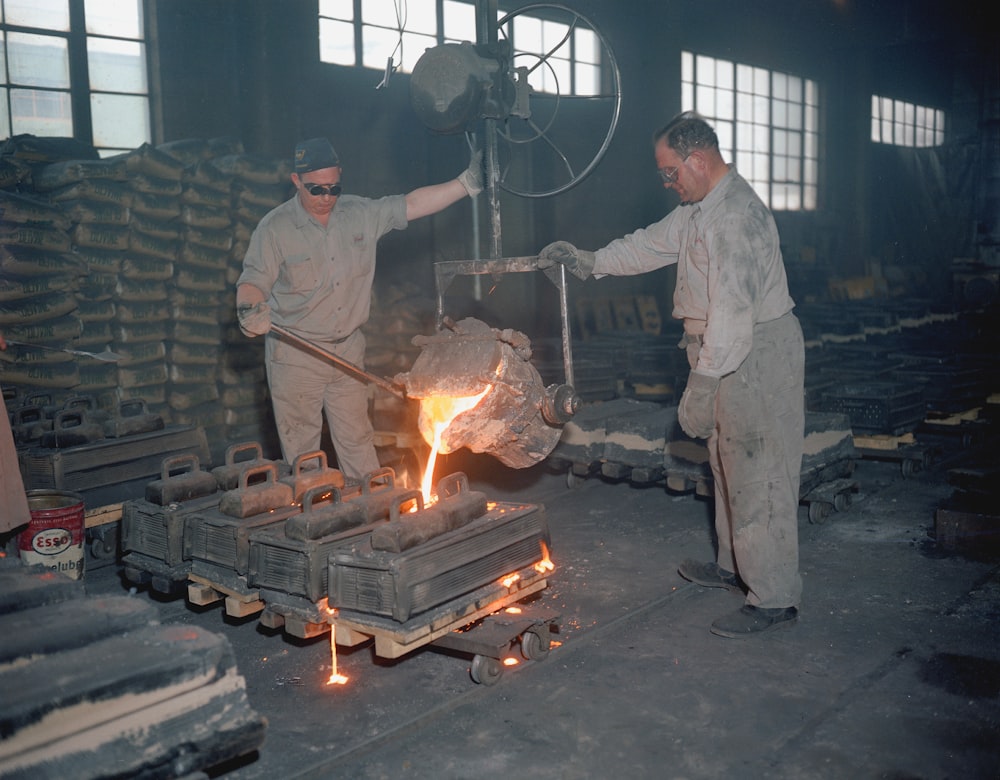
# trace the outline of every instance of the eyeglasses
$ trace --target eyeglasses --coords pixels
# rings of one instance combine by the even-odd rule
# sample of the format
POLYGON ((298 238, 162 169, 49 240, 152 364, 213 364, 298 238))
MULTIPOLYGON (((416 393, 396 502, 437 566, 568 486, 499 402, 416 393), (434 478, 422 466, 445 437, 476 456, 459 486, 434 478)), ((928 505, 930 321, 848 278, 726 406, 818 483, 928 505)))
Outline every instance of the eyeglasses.
POLYGON ((671 184, 677 181, 679 171, 679 167, 664 167, 658 169, 658 173, 664 184, 671 184))
POLYGON ((323 185, 316 183, 310 183, 302 182, 303 186, 310 195, 318 197, 324 195, 328 195, 332 197, 336 197, 340 195, 342 191, 342 186, 339 182, 331 185, 323 185))

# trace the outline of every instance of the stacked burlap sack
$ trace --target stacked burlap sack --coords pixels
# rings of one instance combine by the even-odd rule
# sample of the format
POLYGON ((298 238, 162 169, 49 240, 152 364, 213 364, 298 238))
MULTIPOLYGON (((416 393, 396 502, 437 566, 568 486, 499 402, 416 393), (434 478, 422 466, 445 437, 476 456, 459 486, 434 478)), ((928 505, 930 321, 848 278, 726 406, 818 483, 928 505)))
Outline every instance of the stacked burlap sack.
POLYGON ((234 441, 275 442, 263 366, 263 340, 251 341, 241 334, 235 322, 235 284, 250 233, 266 212, 291 195, 290 165, 245 154, 241 143, 233 139, 192 139, 141 148, 101 160, 94 149, 71 139, 45 139, 23 136, 4 142, 0 155, 4 189, 0 189, 0 327, 9 339, 94 352, 109 349, 121 356, 117 364, 55 351, 13 345, 0 356, 0 378, 9 406, 41 398, 52 407, 81 394, 92 395, 100 408, 114 409, 123 401, 140 398, 166 422, 204 426, 215 457, 234 441))

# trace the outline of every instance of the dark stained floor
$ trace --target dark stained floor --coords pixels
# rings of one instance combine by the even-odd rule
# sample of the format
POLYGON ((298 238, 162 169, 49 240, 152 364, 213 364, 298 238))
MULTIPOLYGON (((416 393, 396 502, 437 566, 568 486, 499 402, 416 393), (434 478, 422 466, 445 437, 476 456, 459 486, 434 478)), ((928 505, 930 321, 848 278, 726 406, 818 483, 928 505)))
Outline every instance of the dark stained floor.
MULTIPOLYGON (((468 658, 426 647, 394 662, 376 658, 370 643, 338 653, 338 670, 350 679, 346 686, 326 686, 331 664, 328 639, 302 641, 227 617, 221 607, 193 608, 183 600, 157 600, 164 622, 196 624, 221 633, 233 644, 252 706, 269 720, 266 739, 259 753, 219 771, 224 778, 506 778, 612 778, 998 778, 1000 770, 1000 561, 942 553, 931 537, 936 507, 953 491, 940 468, 905 479, 896 463, 860 459, 854 475, 859 487, 851 507, 816 526, 800 507, 801 570, 806 588, 797 625, 745 641, 719 638, 708 631, 712 619, 740 607, 740 596, 687 583, 675 571, 683 558, 712 558, 711 504, 695 497, 594 478, 569 489, 566 478, 542 467, 514 472, 490 460, 452 455, 437 473, 464 470, 490 498, 543 504, 548 515, 556 569, 540 601, 560 612, 558 643, 543 661, 520 663, 492 687, 471 682, 468 658)), ((121 592, 124 588, 113 566, 87 573, 89 593, 121 592)))

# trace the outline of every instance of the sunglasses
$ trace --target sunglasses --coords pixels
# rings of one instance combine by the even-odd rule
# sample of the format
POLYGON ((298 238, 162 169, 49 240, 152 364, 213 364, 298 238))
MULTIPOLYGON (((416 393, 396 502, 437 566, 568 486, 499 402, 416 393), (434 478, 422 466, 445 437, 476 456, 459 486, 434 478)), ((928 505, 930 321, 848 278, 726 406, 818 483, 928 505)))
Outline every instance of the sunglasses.
POLYGON ((658 169, 658 173, 663 183, 671 184, 677 181, 679 171, 679 167, 664 167, 658 169))
POLYGON ((330 185, 323 185, 316 183, 310 183, 302 182, 303 186, 310 195, 318 197, 324 195, 328 195, 332 197, 336 197, 340 195, 342 191, 342 185, 338 183, 330 185))

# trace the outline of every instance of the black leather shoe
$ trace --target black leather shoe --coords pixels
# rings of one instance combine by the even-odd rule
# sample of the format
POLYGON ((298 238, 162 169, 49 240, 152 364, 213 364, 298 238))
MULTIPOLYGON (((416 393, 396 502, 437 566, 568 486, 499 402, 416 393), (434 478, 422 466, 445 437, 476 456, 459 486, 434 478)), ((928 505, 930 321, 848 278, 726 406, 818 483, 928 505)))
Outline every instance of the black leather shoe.
POLYGON ((715 620, 710 629, 712 633, 720 636, 732 638, 742 638, 773 630, 784 626, 788 626, 797 621, 798 611, 796 607, 778 608, 760 608, 750 605, 744 605, 739 611, 715 620))
POLYGON ((721 568, 714 562, 703 563, 688 559, 681 563, 677 572, 684 578, 692 582, 706 587, 725 588, 735 592, 744 592, 742 583, 738 576, 734 573, 721 568))

